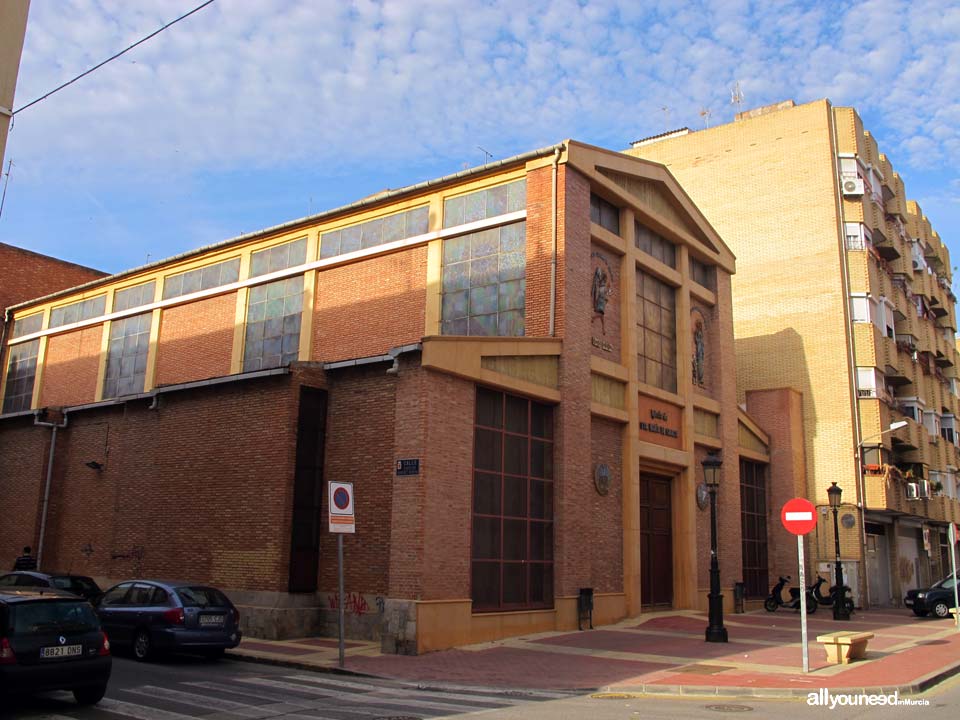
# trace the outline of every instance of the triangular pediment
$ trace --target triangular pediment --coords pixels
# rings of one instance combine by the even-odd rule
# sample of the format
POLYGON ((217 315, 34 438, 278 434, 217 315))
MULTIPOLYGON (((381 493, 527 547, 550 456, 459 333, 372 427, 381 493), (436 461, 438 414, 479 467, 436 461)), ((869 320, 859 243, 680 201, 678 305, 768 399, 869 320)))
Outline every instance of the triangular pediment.
POLYGON ((637 199, 638 203, 642 206, 648 207, 659 215, 686 229, 693 236, 703 238, 703 234, 699 227, 689 221, 689 217, 677 209, 675 201, 663 183, 610 170, 606 168, 598 168, 599 172, 614 182, 624 190, 637 199))

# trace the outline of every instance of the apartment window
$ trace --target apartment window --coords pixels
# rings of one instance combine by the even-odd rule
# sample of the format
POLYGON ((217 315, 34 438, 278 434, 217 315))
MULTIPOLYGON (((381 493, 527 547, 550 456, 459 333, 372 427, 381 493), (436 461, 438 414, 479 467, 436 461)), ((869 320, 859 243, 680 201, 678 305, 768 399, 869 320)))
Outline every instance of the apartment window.
POLYGON ((299 239, 251 253, 250 277, 255 277, 297 266, 304 264, 306 260, 306 238, 299 239))
POLYGON ((715 266, 704 263, 691 256, 689 258, 689 273, 691 280, 704 287, 714 291, 716 283, 716 270, 715 266))
POLYGON ((953 414, 944 414, 941 419, 941 428, 940 432, 942 437, 949 442, 953 444, 958 444, 958 438, 956 430, 955 417, 953 414))
POLYGON ((472 519, 471 592, 474 610, 500 610, 553 606, 553 412, 550 406, 478 386, 476 395, 472 519))
POLYGON ((637 248, 659 261, 672 268, 676 268, 676 245, 643 225, 635 221, 635 244, 637 248))
POLYGON ((216 263, 184 272, 168 276, 164 279, 163 290, 163 299, 168 299, 218 287, 232 283, 237 282, 239 277, 240 258, 234 258, 229 260, 216 263))
POLYGON ((104 315, 105 309, 106 295, 101 295, 96 297, 52 309, 50 315, 49 327, 54 328, 86 320, 104 315))
POLYGON ((405 239, 424 234, 428 231, 429 215, 429 206, 422 206, 417 208, 356 224, 321 234, 320 258, 324 259, 405 239))
POLYGON ((152 316, 151 311, 139 315, 110 322, 110 337, 103 393, 103 398, 110 398, 141 393, 144 389, 152 316))
POLYGON ((941 422, 940 416, 933 411, 923 411, 923 424, 929 435, 931 441, 935 441, 940 436, 941 422))
POLYGON ((637 315, 638 381, 672 392, 677 391, 676 334, 676 292, 674 288, 648 273, 637 270, 637 315))
POLYGON ((916 398, 901 398, 899 401, 899 408, 902 414, 919 423, 923 422, 923 404, 916 398))
POLYGON ((9 350, 9 358, 3 407, 3 414, 10 413, 31 409, 32 399, 40 340, 36 340, 11 346, 9 350))
POLYGON ((620 209, 598 195, 591 193, 590 200, 591 221, 601 226, 617 235, 620 235, 620 209))
POLYGON ((754 462, 740 459, 740 481, 742 540, 742 556, 743 574, 746 596, 750 598, 763 598, 768 592, 767 528, 766 523, 767 513, 765 471, 767 466, 754 462))
POLYGON ((20 319, 15 319, 11 333, 11 339, 13 339, 37 332, 42 329, 42 323, 43 313, 36 313, 20 319))
POLYGON ((293 277, 249 288, 243 368, 245 372, 284 366, 298 359, 303 298, 304 276, 293 277))
POLYGON ((118 312, 138 307, 152 303, 154 300, 156 284, 154 280, 149 282, 121 290, 116 291, 114 295, 113 311, 118 312))
POLYGON ((870 367, 857 367, 857 379, 858 397, 863 398, 876 398, 883 397, 885 393, 885 389, 884 376, 877 369, 870 367))
POLYGON ((859 295, 851 297, 851 313, 853 321, 867 323, 872 322, 871 303, 871 299, 865 295, 859 295))
POLYGON ((524 336, 526 246, 525 221, 502 226, 444 240, 443 248, 442 297, 442 335, 499 336, 524 336))
POLYGON ((860 251, 866 250, 870 242, 869 234, 865 229, 863 225, 859 223, 845 223, 845 230, 847 246, 847 250, 860 251))
POLYGON ((444 201, 443 227, 447 228, 491 218, 526 209, 526 179, 515 181, 467 194, 449 198, 444 201))

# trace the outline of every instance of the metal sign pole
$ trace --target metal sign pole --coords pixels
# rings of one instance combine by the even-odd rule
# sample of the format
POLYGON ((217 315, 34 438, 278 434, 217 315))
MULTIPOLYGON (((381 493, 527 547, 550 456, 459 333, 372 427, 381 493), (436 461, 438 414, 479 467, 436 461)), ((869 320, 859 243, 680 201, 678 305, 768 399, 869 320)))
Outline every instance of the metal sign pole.
POLYGON ((344 669, 344 657, 345 649, 344 634, 345 612, 344 573, 343 550, 343 535, 341 532, 338 536, 338 609, 339 620, 338 624, 339 652, 339 668, 344 669))
POLYGON ((802 660, 804 673, 809 672, 808 639, 807 628, 807 611, 804 560, 803 535, 797 535, 798 554, 801 615, 802 660))
POLYGON ((956 526, 952 522, 949 527, 948 535, 950 546, 951 563, 954 581, 953 593, 954 595, 954 618, 956 627, 960 632, 960 603, 958 603, 958 589, 957 585, 958 581, 957 573, 956 556, 957 530, 956 526))

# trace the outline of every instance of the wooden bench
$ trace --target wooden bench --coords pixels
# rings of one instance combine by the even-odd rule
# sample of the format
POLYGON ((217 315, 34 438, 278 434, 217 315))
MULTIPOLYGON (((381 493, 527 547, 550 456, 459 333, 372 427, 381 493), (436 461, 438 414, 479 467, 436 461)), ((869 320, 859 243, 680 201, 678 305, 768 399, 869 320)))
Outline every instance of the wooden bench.
POLYGON ((826 651, 828 662, 835 664, 849 664, 853 660, 864 658, 868 641, 874 637, 874 633, 849 631, 839 631, 817 636, 817 642, 823 644, 826 651))

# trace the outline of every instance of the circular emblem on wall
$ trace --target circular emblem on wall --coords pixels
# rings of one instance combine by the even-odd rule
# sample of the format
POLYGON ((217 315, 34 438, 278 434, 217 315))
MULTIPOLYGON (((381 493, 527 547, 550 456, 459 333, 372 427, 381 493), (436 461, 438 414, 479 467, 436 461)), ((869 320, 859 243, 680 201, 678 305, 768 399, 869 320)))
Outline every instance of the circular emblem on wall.
POLYGON ((599 495, 604 496, 608 494, 610 486, 610 470, 607 464, 602 463, 595 466, 595 488, 599 495))
POLYGON ((709 491, 705 483, 698 483, 696 490, 696 501, 700 510, 705 510, 709 503, 709 491))
POLYGON ((854 527, 855 523, 855 518, 853 514, 847 513, 842 515, 840 519, 840 523, 844 528, 849 529, 854 527))

